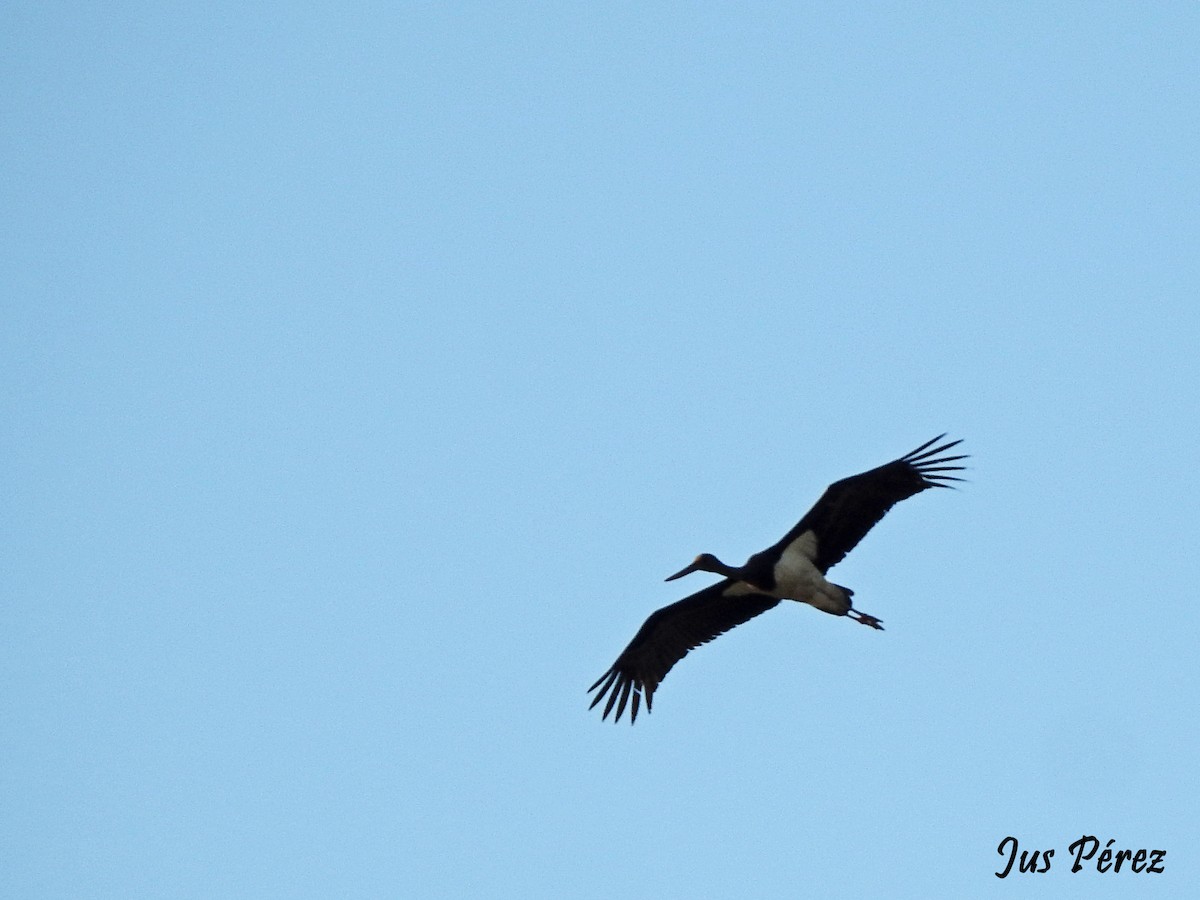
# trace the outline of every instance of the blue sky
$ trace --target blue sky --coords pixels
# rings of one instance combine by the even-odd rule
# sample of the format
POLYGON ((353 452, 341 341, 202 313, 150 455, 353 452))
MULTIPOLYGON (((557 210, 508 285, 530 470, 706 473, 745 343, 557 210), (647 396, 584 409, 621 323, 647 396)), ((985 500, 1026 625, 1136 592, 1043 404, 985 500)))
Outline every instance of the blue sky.
POLYGON ((824 4, 13 4, 0 13, 3 441, 0 642, 0 845, 6 897, 1180 897, 1197 881, 1197 478, 1198 10, 1194 3, 824 4), (973 466, 961 492, 927 492, 900 506, 831 575, 889 627, 881 634, 791 603, 733 631, 679 663, 635 728, 602 723, 584 696, 649 613, 706 582, 662 583, 702 549, 736 561, 778 539, 831 481, 889 460, 944 430, 963 438, 973 466), (1163 875, 1070 873, 1067 845, 1084 834, 1168 852, 1163 875), (1050 873, 994 878, 1005 836, 1055 854, 1050 873))

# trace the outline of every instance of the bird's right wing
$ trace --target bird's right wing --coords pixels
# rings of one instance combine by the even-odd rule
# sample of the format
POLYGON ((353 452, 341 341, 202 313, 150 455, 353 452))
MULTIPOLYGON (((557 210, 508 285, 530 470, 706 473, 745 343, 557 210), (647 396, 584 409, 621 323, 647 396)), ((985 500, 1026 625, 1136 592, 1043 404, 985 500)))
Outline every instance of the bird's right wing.
POLYGON ((777 605, 780 599, 756 591, 742 582, 726 579, 718 583, 654 612, 646 621, 609 670, 589 688, 589 692, 599 689, 589 708, 593 708, 607 696, 603 719, 616 707, 615 721, 619 721, 631 696, 630 722, 635 722, 643 694, 649 712, 655 690, 671 668, 691 650, 777 605))

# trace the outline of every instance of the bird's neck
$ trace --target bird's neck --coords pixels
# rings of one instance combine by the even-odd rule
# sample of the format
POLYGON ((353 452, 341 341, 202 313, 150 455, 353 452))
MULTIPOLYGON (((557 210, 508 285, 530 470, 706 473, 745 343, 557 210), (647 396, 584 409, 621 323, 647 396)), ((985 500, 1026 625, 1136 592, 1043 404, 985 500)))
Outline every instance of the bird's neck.
POLYGON ((732 578, 742 578, 744 567, 733 567, 713 557, 706 568, 715 573, 732 578))

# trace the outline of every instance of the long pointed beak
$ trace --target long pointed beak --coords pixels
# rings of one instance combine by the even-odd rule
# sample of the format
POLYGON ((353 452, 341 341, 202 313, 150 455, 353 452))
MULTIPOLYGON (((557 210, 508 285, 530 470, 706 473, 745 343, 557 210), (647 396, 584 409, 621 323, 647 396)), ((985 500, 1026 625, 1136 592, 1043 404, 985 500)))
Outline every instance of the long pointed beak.
POLYGON ((678 572, 666 578, 665 581, 672 581, 692 573, 699 570, 694 562, 678 572))

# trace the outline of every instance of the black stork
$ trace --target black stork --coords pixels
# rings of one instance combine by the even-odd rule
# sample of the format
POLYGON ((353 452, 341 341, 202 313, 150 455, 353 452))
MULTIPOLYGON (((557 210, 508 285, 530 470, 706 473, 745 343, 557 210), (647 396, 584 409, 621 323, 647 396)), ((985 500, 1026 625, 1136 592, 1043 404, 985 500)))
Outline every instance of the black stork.
POLYGON ((934 446, 947 435, 942 434, 893 462, 831 484, 813 508, 776 544, 754 555, 741 567, 728 566, 710 553, 701 554, 690 564, 665 580, 671 581, 700 570, 724 575, 724 580, 652 613, 612 666, 588 690, 599 690, 589 708, 593 708, 608 695, 602 719, 616 708, 615 721, 619 721, 631 698, 630 723, 635 721, 643 695, 649 712, 653 694, 670 669, 691 650, 789 599, 807 603, 831 615, 844 616, 881 631, 881 620, 852 607, 852 590, 827 581, 824 574, 844 557, 895 504, 930 487, 952 487, 948 482, 963 480, 947 473, 965 468, 952 464, 968 456, 943 454, 960 443, 961 439, 934 446))

